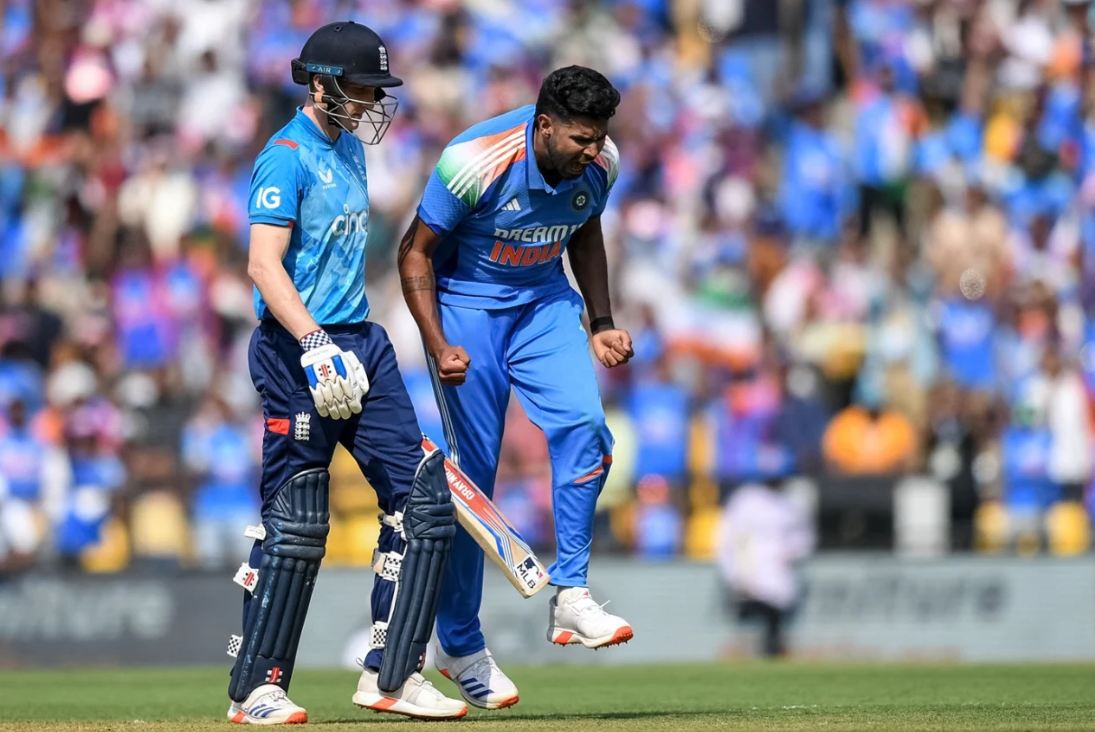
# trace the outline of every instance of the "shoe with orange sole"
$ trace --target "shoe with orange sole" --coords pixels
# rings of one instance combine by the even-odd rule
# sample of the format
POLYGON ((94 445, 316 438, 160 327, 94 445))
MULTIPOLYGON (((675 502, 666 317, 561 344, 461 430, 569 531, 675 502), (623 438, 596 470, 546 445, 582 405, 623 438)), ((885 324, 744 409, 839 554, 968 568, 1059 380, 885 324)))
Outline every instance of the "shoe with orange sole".
POLYGON ((252 691, 243 702, 232 702, 227 714, 229 721, 238 724, 262 725, 303 724, 309 720, 305 709, 293 703, 282 688, 274 684, 263 684, 252 691))
POLYGON ((511 680, 500 669, 488 649, 484 649, 474 654, 460 657, 449 656, 439 646, 435 652, 434 663, 438 671, 446 678, 454 682, 466 703, 483 709, 494 710, 511 707, 519 701, 518 690, 511 680))
POLYGON ((586 588, 561 588, 549 602, 549 616, 548 641, 558 645, 578 644, 594 649, 627 643, 634 635, 632 628, 626 621, 605 611, 604 606, 595 602, 586 588))
POLYGON ((419 673, 412 674, 400 688, 392 693, 380 690, 377 683, 379 674, 376 670, 365 668, 359 680, 357 691, 352 698, 353 703, 359 707, 378 712, 400 715, 423 720, 438 720, 463 718, 467 713, 467 707, 464 702, 451 699, 444 695, 419 673))

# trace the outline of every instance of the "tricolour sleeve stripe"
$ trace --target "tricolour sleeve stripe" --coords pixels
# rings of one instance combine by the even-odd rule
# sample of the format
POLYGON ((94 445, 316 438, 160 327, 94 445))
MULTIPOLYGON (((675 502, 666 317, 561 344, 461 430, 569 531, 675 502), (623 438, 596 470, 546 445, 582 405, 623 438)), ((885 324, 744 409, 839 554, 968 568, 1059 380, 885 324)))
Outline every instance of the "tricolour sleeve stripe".
POLYGON ((607 184, 610 189, 615 182, 619 171, 619 155, 618 150, 614 143, 610 138, 606 138, 605 145, 601 153, 594 161, 607 172, 607 184))
POLYGON ((524 157, 526 124, 502 132, 450 146, 442 155, 437 167, 438 175, 449 191, 473 208, 486 188, 511 165, 524 157))
POLYGON ((490 175, 499 165, 504 165, 503 170, 516 159, 515 156, 519 151, 523 151, 525 145, 523 135, 519 140, 498 150, 490 157, 483 160, 473 173, 464 178, 455 189, 450 188, 457 197, 463 197, 472 186, 484 179, 489 178, 491 183, 498 175, 490 175))

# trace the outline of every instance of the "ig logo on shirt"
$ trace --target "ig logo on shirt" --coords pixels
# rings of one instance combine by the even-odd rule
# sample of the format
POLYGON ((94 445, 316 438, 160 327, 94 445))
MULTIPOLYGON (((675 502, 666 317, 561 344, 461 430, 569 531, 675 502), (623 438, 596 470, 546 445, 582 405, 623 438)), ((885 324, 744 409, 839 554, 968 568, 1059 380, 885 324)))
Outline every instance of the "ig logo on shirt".
POLYGON ((589 194, 585 191, 578 191, 572 199, 572 206, 574 209, 579 211, 585 208, 589 202, 589 194))
POLYGON ((260 208, 275 209, 280 206, 281 200, 280 189, 276 187, 267 187, 263 188, 259 188, 256 199, 256 207, 260 208))

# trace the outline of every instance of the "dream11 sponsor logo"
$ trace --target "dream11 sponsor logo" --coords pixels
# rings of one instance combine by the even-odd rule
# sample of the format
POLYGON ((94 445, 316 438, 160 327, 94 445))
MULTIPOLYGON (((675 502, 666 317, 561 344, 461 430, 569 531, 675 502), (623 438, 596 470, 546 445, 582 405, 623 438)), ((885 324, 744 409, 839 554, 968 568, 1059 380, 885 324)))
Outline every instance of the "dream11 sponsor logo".
POLYGON ((343 214, 335 218, 330 226, 329 233, 333 236, 347 236, 357 232, 366 233, 368 229, 368 210, 365 209, 350 213, 349 205, 343 204, 343 214))
POLYGON ((560 256, 563 244, 582 224, 569 226, 565 225, 547 226, 524 229, 506 229, 496 228, 494 235, 497 240, 490 256, 491 261, 507 266, 524 267, 551 262, 560 256), (533 244, 538 246, 523 247, 508 243, 509 241, 533 244))

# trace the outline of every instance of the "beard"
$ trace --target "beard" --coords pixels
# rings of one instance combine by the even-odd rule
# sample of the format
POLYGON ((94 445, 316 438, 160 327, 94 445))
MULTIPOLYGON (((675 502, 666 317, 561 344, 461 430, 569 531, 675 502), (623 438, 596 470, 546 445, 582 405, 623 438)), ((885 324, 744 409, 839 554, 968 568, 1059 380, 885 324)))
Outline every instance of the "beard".
POLYGON ((579 178, 584 172, 587 165, 581 164, 581 156, 568 157, 560 155, 558 151, 554 150, 549 147, 549 158, 555 172, 563 179, 573 180, 579 178))

